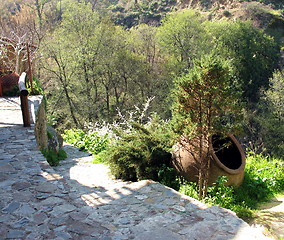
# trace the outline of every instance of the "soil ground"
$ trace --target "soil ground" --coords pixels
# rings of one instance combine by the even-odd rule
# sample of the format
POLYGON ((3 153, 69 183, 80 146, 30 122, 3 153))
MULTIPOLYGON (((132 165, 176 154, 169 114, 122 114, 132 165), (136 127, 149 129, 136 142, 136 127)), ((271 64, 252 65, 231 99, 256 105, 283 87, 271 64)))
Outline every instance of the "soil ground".
POLYGON ((260 206, 260 210, 256 212, 254 218, 250 223, 251 224, 261 225, 267 228, 270 233, 275 239, 280 240, 284 240, 284 193, 283 193, 279 195, 278 195, 266 203, 265 203, 260 206))

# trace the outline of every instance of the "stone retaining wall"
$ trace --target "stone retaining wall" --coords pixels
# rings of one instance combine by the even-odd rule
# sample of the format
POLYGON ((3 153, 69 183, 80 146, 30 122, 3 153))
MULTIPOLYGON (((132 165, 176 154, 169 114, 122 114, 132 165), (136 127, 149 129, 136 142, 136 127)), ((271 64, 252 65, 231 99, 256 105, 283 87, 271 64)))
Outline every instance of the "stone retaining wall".
POLYGON ((34 124, 34 131, 36 138, 37 144, 40 150, 41 149, 47 149, 48 147, 47 125, 46 121, 46 117, 45 104, 43 96, 30 96, 29 99, 29 104, 32 123, 34 124))

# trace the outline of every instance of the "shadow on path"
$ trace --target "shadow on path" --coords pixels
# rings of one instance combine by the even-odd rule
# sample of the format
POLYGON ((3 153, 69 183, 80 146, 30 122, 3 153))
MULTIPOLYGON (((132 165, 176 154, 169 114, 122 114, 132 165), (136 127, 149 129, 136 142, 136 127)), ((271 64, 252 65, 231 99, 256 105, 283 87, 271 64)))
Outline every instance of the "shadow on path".
POLYGON ((257 235, 259 240, 263 237, 258 230, 250 228, 247 224, 238 218, 231 212, 215 206, 208 208, 200 202, 153 181, 125 182, 114 180, 109 174, 108 168, 102 164, 94 164, 90 163, 92 159, 87 153, 81 152, 76 148, 69 145, 64 147, 69 155, 68 159, 61 162, 61 166, 54 168, 57 173, 63 176, 69 186, 71 186, 70 192, 73 192, 73 196, 84 201, 84 203, 96 211, 86 218, 90 220, 95 216, 94 220, 98 220, 105 227, 109 230, 110 235, 115 239, 235 239, 257 235))

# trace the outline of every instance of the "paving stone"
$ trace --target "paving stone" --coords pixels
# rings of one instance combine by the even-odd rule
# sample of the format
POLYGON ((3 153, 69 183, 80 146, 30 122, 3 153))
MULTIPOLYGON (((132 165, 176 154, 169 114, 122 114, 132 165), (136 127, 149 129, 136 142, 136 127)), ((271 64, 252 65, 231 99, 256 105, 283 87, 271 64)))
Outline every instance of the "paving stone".
MULTIPOLYGON (((140 234, 133 239, 137 240, 144 240, 148 239, 155 240, 182 240, 182 237, 179 235, 173 232, 163 228, 159 228, 161 229, 156 229, 152 231, 146 231, 141 234, 140 234)), ((193 239, 195 238, 190 238, 193 239)), ((201 240, 201 238, 199 239, 201 240)))
POLYGON ((6 207, 3 209, 2 208, 2 212, 7 213, 12 213, 16 211, 21 205, 19 202, 13 202, 11 203, 6 207))
POLYGON ((64 205, 55 206, 52 211, 51 213, 52 215, 57 216, 62 215, 62 214, 71 212, 77 209, 76 208, 74 205, 68 204, 62 204, 64 205))
POLYGON ((5 173, 1 172, 0 173, 0 182, 7 180, 9 177, 9 175, 5 173))
POLYGON ((44 212, 51 212, 53 209, 54 208, 50 206, 46 206, 42 208, 41 211, 44 212))
POLYGON ((28 217, 32 216, 33 213, 35 213, 35 209, 34 208, 29 205, 31 204, 26 203, 22 203, 22 206, 18 208, 16 212, 14 212, 18 215, 23 216, 28 216, 28 217))
POLYGON ((81 212, 71 212, 69 215, 73 220, 77 221, 81 221, 86 219, 88 215, 88 214, 81 212))
POLYGON ((14 216, 10 214, 9 215, 7 214, 3 215, 5 214, 1 214, 0 217, 0 223, 6 223, 13 222, 15 220, 15 216, 14 216))
POLYGON ((121 218, 121 220, 120 218, 118 222, 123 225, 126 225, 130 223, 130 220, 127 218, 121 218))
POLYGON ((19 220, 12 225, 14 228, 19 228, 23 227, 29 223, 30 223, 30 220, 27 218, 23 218, 19 220))
POLYGON ((57 189, 57 187, 55 185, 48 182, 45 182, 41 183, 37 186, 36 186, 35 190, 42 193, 52 193, 56 191, 57 189))
POLYGON ((53 231, 58 232, 62 231, 66 229, 66 226, 62 225, 64 226, 60 226, 58 227, 53 229, 53 231))
POLYGON ((19 182, 15 182, 12 186, 12 189, 19 190, 17 191, 28 188, 32 185, 27 181, 17 181, 19 182))
POLYGON ((69 233, 64 231, 59 231, 61 232, 56 232, 56 236, 60 238, 65 240, 66 239, 72 239, 72 237, 69 233))
POLYGON ((171 207, 171 209, 181 212, 186 212, 186 210, 183 206, 177 205, 175 205, 171 207))
POLYGON ((69 227, 67 229, 68 231, 73 233, 87 235, 91 233, 92 232, 94 231, 93 226, 89 225, 90 224, 80 222, 76 222, 74 221, 71 227, 69 224, 69 227))
POLYGON ((15 191, 13 194, 13 198, 15 201, 24 202, 28 202, 33 200, 34 199, 34 195, 28 190, 23 190, 21 191, 15 191))
POLYGON ((15 171, 15 169, 10 163, 2 162, 0 160, 0 172, 5 172, 5 173, 13 171, 15 171))
POLYGON ((50 224, 54 225, 58 227, 59 226, 66 225, 68 221, 69 217, 65 215, 66 216, 53 217, 52 219, 51 217, 50 224))
POLYGON ((38 232, 42 233, 40 234, 48 235, 49 234, 51 230, 49 228, 46 224, 41 224, 43 225, 39 225, 38 228, 38 232))
POLYGON ((20 230, 10 230, 6 236, 7 239, 23 239, 23 238, 25 234, 25 232, 20 230))
POLYGON ((49 198, 51 195, 47 193, 37 193, 36 196, 37 199, 41 200, 49 198))
MULTIPOLYGON (((65 200, 61 198, 57 197, 55 197, 48 195, 51 197, 47 197, 44 201, 43 199, 40 203, 42 205, 46 205, 44 206, 49 205, 57 205, 62 203, 66 201, 65 200)), ((41 197, 37 199, 45 198, 44 197, 46 196, 42 195, 41 196, 41 197)))
POLYGON ((4 156, 4 149, 2 153, 0 153, 1 154, 0 158, 0 162, 3 163, 5 159, 7 162, 11 162, 15 160, 13 158, 16 156, 13 154, 5 154, 4 156))
POLYGON ((37 213, 33 214, 33 218, 34 222, 38 225, 43 224, 48 218, 46 214, 42 212, 37 213))

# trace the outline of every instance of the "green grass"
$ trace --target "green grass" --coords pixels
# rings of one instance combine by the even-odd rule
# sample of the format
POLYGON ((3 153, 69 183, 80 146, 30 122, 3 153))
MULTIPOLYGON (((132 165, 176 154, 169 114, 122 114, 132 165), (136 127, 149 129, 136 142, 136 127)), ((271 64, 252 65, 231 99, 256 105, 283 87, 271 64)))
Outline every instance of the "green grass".
POLYGON ((47 149, 41 150, 42 153, 47 160, 51 167, 52 166, 58 166, 61 159, 62 160, 63 160, 67 158, 67 155, 64 149, 62 148, 57 152, 53 150, 47 149))
POLYGON ((102 164, 107 164, 107 161, 105 156, 106 152, 105 150, 102 151, 97 154, 94 154, 93 157, 92 163, 95 164, 99 164, 104 163, 102 164))
MULTIPOLYGON (((284 163, 282 159, 270 158, 259 155, 249 155, 247 158, 247 163, 245 171, 245 176, 242 185, 238 188, 228 186, 224 186, 226 179, 225 177, 221 177, 214 185, 209 187, 207 197, 201 201, 211 205, 218 205, 222 207, 230 209, 235 212, 236 212, 239 217, 246 218, 252 217, 254 211, 257 210, 260 204, 267 201, 274 196, 284 191, 284 163)), ((197 199, 198 195, 196 183, 186 183, 181 186, 180 192, 193 197, 197 199)))

